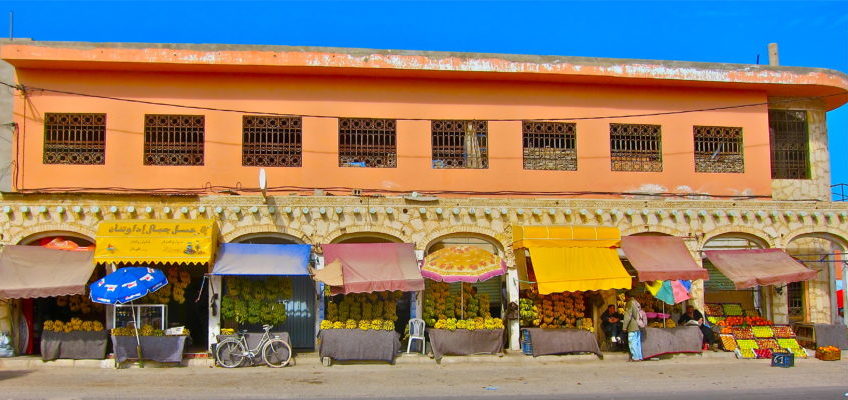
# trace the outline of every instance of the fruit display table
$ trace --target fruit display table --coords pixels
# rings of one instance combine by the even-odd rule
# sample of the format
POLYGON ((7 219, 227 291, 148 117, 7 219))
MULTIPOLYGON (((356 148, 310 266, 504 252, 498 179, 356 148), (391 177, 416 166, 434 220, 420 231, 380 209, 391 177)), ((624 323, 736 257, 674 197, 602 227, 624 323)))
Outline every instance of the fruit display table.
POLYGON ((452 331, 444 329, 429 329, 428 332, 432 350, 436 361, 439 361, 445 355, 497 354, 503 355, 503 329, 481 330, 477 330, 457 329, 452 331))
POLYGON ((105 359, 106 355, 106 348, 109 334, 105 331, 85 331, 63 332, 43 331, 41 338, 41 356, 44 361, 50 361, 58 359, 105 359))
POLYGON ((549 328, 523 328, 529 336, 532 348, 532 356, 565 354, 570 353, 595 353, 599 358, 603 359, 595 334, 586 330, 580 329, 557 328, 553 329, 549 328))
POLYGON ((703 334, 698 326, 683 326, 673 328, 654 328, 650 327, 646 328, 644 339, 642 342, 642 354, 645 359, 665 354, 678 353, 702 353, 703 334))
MULTIPOLYGON (((182 361, 184 347, 187 336, 181 335, 179 336, 140 336, 140 341, 143 359, 161 362, 178 363, 182 361)), ((112 336, 113 351, 114 351, 116 363, 124 362, 128 359, 137 359, 137 344, 135 336, 112 336)))
MULTIPOLYGON (((250 332, 245 334, 248 350, 254 349, 262 338, 264 334, 263 332, 253 333, 250 332)), ((292 347, 290 336, 288 332, 269 332, 272 338, 279 338, 287 342, 290 348, 292 347)), ((223 339, 231 338, 238 339, 238 335, 235 334, 231 335, 216 335, 216 339, 219 344, 223 339)), ((261 359, 262 356, 260 351, 252 360, 254 365, 263 363, 261 359)))
POLYGON ((395 331, 350 329, 331 329, 319 331, 319 355, 322 359, 326 358, 339 361, 385 361, 393 363, 400 348, 399 334, 395 331))

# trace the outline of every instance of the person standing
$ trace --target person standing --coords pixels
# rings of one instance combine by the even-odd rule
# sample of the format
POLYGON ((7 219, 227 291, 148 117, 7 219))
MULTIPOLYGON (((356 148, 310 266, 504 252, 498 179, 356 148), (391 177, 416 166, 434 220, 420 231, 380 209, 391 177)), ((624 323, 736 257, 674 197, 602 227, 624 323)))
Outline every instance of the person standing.
POLYGON ((628 334, 628 343, 631 356, 630 361, 642 361, 641 330, 644 326, 640 326, 643 319, 640 303, 635 298, 631 297, 628 302, 624 315, 623 325, 628 334))

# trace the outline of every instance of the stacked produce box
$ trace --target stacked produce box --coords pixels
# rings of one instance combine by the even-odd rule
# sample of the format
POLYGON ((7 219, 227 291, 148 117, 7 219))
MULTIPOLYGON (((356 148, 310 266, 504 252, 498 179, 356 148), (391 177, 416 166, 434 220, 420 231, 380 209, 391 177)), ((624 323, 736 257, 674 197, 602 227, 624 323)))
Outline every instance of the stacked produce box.
POLYGON ((324 319, 320 324, 321 329, 325 330, 332 329, 388 330, 394 330, 397 319, 397 302, 404 293, 400 291, 384 291, 369 293, 355 293, 337 296, 328 302, 324 319))
POLYGON ((583 292, 564 292, 545 295, 541 295, 534 289, 525 289, 520 299, 519 308, 520 323, 522 327, 558 328, 576 328, 594 331, 593 320, 585 315, 586 311, 585 298, 583 292))
POLYGON ((432 328, 452 330, 460 329, 473 330, 491 330, 504 328, 503 320, 499 318, 492 318, 490 311, 490 304, 488 295, 484 293, 477 293, 473 285, 463 282, 458 293, 451 293, 450 283, 429 281, 423 295, 423 318, 426 324, 432 328))
POLYGON ((705 305, 708 321, 721 328, 719 337, 725 351, 735 351, 738 358, 756 358, 771 359, 773 352, 789 352, 800 358, 807 358, 806 351, 800 346, 794 333, 788 325, 774 325, 773 322, 759 316, 756 312, 744 310, 739 303, 710 303, 705 305))

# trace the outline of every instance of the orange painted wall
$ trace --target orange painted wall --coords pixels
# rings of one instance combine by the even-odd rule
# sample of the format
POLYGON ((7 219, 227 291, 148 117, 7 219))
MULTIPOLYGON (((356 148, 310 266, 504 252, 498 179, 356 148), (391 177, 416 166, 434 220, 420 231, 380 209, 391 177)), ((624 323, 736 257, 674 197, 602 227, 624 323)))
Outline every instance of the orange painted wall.
MULTIPOLYGON (((663 116, 577 121, 578 171, 536 171, 522 170, 521 122, 489 122, 489 168, 485 170, 448 170, 431 168, 430 125, 428 121, 398 121, 398 168, 338 168, 336 119, 308 118, 303 119, 303 166, 299 168, 266 168, 269 186, 338 187, 411 191, 439 190, 458 191, 583 191, 620 192, 636 190, 644 184, 655 184, 677 193, 682 185, 698 192, 719 195, 770 195, 770 182, 767 106, 663 116), (662 125, 663 173, 611 172, 609 156, 609 123, 646 123, 662 125), (694 172, 692 125, 740 126, 744 131, 745 172, 741 174, 707 174, 694 172)), ((766 102, 764 92, 709 89, 652 88, 524 82, 379 78, 332 76, 300 76, 102 71, 70 71, 18 69, 18 82, 31 86, 150 101, 255 111, 364 117, 444 119, 535 119, 652 113, 766 102)), ((16 118, 21 127, 18 138, 19 189, 70 187, 199 188, 208 183, 215 185, 257 187, 257 167, 241 167, 241 114, 183 109, 32 91, 26 102, 16 98, 16 118), (106 165, 99 166, 42 165, 43 132, 42 117, 45 112, 107 112, 106 165), (143 166, 143 117, 145 113, 202 114, 206 116, 206 143, 205 166, 192 167, 143 166)))

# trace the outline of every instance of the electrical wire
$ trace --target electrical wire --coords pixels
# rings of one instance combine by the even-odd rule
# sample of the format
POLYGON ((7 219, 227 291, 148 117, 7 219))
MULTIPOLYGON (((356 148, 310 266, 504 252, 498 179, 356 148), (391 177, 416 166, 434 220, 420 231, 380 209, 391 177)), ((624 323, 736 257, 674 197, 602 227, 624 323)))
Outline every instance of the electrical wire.
MULTIPOLYGON (((351 118, 348 116, 317 114, 294 114, 263 111, 255 111, 190 105, 125 98, 46 88, 32 87, 21 84, 16 85, 0 81, 2 85, 24 92, 29 91, 39 91, 109 100, 186 109, 247 114, 290 117, 325 118, 335 119, 342 118, 351 118)), ((793 98, 766 102, 751 103, 735 105, 693 109, 648 113, 599 116, 577 117, 527 118, 485 118, 486 121, 499 122, 544 121, 568 121, 614 119, 672 115, 753 107, 768 105, 784 102, 797 102, 799 98, 793 98)), ((810 100, 815 100, 844 95, 848 95, 848 91, 804 98, 810 100)), ((435 118, 420 118, 396 117, 391 119, 405 121, 430 121, 435 118)))

